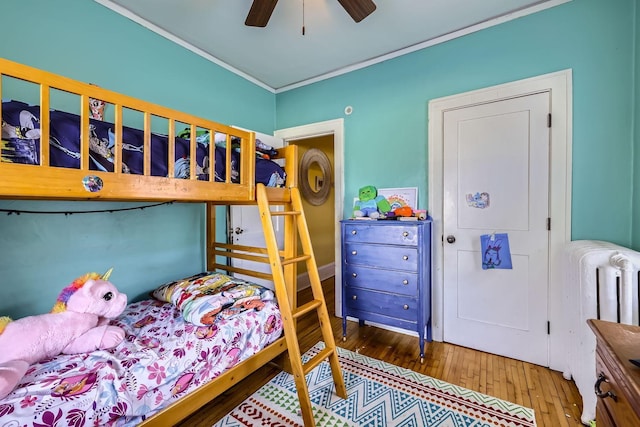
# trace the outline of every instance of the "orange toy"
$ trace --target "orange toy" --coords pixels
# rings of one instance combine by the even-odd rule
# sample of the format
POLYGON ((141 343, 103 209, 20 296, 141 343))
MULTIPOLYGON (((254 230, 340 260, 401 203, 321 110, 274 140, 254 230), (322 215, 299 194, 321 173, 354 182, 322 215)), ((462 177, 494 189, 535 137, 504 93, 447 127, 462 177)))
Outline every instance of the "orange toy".
POLYGON ((403 207, 396 208, 394 211, 395 215, 398 216, 409 217, 413 215, 413 213, 412 209, 408 206, 401 206, 403 207))

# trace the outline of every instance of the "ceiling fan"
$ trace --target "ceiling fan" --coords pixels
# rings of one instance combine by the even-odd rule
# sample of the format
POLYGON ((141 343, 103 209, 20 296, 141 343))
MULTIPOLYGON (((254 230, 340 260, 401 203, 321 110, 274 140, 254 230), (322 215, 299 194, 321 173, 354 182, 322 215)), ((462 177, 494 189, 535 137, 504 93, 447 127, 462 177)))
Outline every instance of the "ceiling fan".
MULTIPOLYGON (((245 25, 249 26, 262 27, 266 26, 275 7, 278 0, 253 0, 252 5, 245 21, 245 25)), ((375 3, 371 0, 338 0, 342 6, 355 22, 359 22, 372 13, 376 8, 375 3)))

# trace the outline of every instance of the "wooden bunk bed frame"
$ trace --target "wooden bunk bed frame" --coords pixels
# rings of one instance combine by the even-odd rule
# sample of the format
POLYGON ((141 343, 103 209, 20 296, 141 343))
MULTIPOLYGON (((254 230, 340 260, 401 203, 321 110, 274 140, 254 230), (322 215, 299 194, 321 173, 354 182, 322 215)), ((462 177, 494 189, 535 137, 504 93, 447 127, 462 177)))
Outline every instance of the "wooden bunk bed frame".
MULTIPOLYGON (((255 185, 255 134, 87 84, 0 58, 0 99, 2 95, 3 77, 9 77, 37 85, 39 89, 40 123, 40 157, 38 165, 24 165, 0 161, 0 199, 139 201, 168 201, 205 203, 207 207, 207 269, 237 273, 273 281, 281 312, 285 335, 253 356, 230 369, 215 379, 169 405, 140 424, 146 426, 163 426, 176 424, 265 364, 287 351, 289 355, 288 366, 295 376, 304 424, 311 427, 315 424, 304 375, 327 358, 330 362, 337 394, 345 399, 346 391, 340 369, 333 335, 297 186, 298 164, 296 145, 279 149, 276 158, 283 159, 287 185, 282 188, 266 187, 262 184, 255 185), (209 173, 208 181, 198 180, 195 163, 191 161, 189 179, 174 178, 174 161, 168 161, 168 177, 151 176, 151 123, 154 116, 164 118, 168 124, 168 159, 174 159, 176 124, 187 124, 190 129, 190 154, 196 151, 196 131, 203 130, 226 135, 226 162, 224 182, 216 182, 214 173, 209 173), (52 89, 79 96, 80 103, 80 169, 74 169, 51 166, 48 153, 49 129, 48 125, 52 89), (216 205, 234 205, 258 203, 266 241, 266 248, 257 248, 217 242, 215 233, 216 205), (90 171, 89 148, 90 98, 102 100, 114 108, 115 141, 114 172, 90 171), (143 116, 144 146, 144 173, 140 175, 122 173, 122 134, 124 108, 140 112, 143 116), (313 311, 317 313, 326 349, 306 364, 301 363, 301 354, 296 333, 296 319, 313 311), (296 264, 306 262, 314 297, 312 302, 297 307, 296 264), (220 257, 235 258, 270 264, 271 274, 236 268, 219 261, 220 257), (240 139, 239 182, 231 182, 231 136, 240 139), (284 215, 284 250, 278 248, 272 223, 272 215, 284 215), (82 184, 86 176, 96 176, 104 182, 101 191, 90 191, 82 184), (271 211, 271 206, 284 205, 284 211, 271 211), (298 256, 298 238, 302 242, 303 254, 298 256)), ((209 157, 213 162, 215 145, 211 137, 209 157)))

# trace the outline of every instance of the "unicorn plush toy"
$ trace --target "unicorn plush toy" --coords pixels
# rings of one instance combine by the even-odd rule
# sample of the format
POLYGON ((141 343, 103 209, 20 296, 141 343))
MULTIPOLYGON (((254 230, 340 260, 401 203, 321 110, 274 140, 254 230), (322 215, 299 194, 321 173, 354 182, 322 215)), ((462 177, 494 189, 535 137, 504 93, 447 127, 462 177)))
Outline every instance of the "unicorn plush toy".
POLYGON ((50 313, 22 318, 14 321, 6 317, 0 319, 0 399, 9 394, 20 381, 31 364, 62 354, 75 354, 116 347, 124 339, 125 333, 120 327, 109 325, 109 321, 122 313, 127 303, 127 296, 119 292, 113 284, 108 281, 111 270, 103 275, 89 273, 76 279, 72 284, 63 289, 50 313))

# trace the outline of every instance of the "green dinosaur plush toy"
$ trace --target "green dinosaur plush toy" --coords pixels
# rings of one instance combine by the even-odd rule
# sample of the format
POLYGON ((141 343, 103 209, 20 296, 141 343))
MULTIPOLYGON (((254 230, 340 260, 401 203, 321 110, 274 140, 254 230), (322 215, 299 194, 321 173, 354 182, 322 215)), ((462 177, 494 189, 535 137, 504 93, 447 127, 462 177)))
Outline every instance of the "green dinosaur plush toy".
POLYGON ((359 199, 355 202, 353 213, 355 217, 368 217, 376 219, 385 214, 391 210, 390 204, 385 197, 378 195, 376 187, 369 185, 359 189, 359 199))

